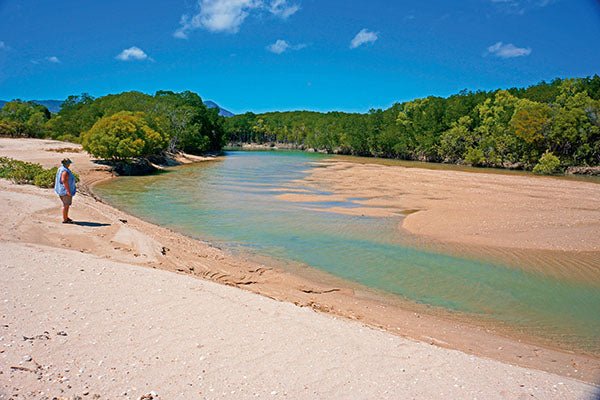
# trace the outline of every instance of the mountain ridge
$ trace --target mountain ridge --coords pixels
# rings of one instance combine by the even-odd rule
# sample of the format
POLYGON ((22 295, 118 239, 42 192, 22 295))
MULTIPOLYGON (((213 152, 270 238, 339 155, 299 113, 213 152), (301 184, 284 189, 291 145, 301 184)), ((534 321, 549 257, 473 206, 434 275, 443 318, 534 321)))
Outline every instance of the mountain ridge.
POLYGON ((208 109, 217 108, 219 109, 219 115, 223 116, 224 117, 231 117, 235 115, 235 114, 223 108, 213 101, 209 100, 203 102, 208 109))

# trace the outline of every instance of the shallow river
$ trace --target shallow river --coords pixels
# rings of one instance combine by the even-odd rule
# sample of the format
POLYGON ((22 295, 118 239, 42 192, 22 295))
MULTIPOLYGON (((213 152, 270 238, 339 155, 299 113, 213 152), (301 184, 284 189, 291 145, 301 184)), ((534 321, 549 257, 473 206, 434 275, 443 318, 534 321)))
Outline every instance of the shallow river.
POLYGON ((296 203, 277 199, 280 194, 305 192, 326 195, 330 193, 303 187, 299 182, 323 155, 294 152, 229 152, 223 160, 176 168, 171 172, 145 177, 125 177, 100 185, 96 189, 99 195, 114 205, 150 221, 226 247, 235 252, 266 255, 273 258, 305 264, 347 280, 398 296, 409 301, 441 308, 487 322, 510 327, 516 331, 550 340, 567 348, 600 354, 600 287, 595 284, 562 280, 500 263, 446 255, 402 245, 402 233, 398 230, 399 218, 377 218, 343 215, 322 211, 333 206, 357 207, 352 198, 346 202, 296 203))

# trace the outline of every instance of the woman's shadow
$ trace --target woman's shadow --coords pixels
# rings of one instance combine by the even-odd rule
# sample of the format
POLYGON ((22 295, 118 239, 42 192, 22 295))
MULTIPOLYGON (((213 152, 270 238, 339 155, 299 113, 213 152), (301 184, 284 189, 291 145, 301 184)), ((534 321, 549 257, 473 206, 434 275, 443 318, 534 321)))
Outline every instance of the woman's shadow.
POLYGON ((84 221, 73 221, 72 224, 81 226, 90 227, 102 227, 109 226, 112 225, 107 223, 103 223, 84 221))

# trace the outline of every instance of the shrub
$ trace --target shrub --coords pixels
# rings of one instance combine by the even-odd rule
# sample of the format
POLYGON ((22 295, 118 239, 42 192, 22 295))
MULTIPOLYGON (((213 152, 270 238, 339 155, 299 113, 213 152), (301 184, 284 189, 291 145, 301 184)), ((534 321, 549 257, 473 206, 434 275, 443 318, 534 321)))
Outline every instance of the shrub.
POLYGON ((65 134, 57 137, 56 137, 55 141, 56 140, 73 143, 79 143, 81 142, 81 138, 70 134, 65 134))
POLYGON ((3 120, 0 119, 0 136, 13 137, 17 137, 18 135, 18 128, 17 123, 13 121, 3 120))
POLYGON ((466 164, 473 166, 479 166, 484 164, 486 160, 484 155, 483 150, 476 148, 469 148, 466 153, 465 156, 465 160, 466 164))
POLYGON ((33 183, 34 185, 39 187, 46 188, 53 188, 54 186, 56 174, 58 169, 57 167, 54 167, 50 169, 45 169, 39 173, 34 176, 33 183))
POLYGON ((560 162, 559 158, 552 153, 548 151, 546 151, 539 160, 533 169, 533 172, 536 174, 550 175, 560 172, 560 162))
POLYGON ((26 184, 33 183, 34 179, 40 173, 44 171, 40 164, 36 164, 28 163, 15 160, 11 160, 7 166, 7 174, 6 178, 18 184, 26 184))
POLYGON ((30 163, 12 159, 5 157, 0 157, 0 177, 11 181, 18 184, 32 184, 44 188, 50 188, 54 186, 55 175, 57 171, 57 166, 50 169, 45 169, 39 164, 30 163))

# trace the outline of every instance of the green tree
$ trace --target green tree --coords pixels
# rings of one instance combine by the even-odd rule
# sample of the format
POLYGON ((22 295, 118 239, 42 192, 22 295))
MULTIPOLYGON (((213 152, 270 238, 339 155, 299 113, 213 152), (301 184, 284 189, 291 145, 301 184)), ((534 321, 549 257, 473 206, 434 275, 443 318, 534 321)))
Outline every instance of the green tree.
POLYGON ((105 159, 120 160, 126 160, 137 157, 143 157, 158 153, 164 149, 167 143, 167 137, 149 127, 145 119, 145 114, 141 112, 131 112, 123 111, 107 117, 102 118, 95 123, 90 130, 83 134, 83 148, 94 156, 105 159))
POLYGON ((539 160, 533 169, 533 173, 540 174, 549 175, 558 173, 560 170, 560 166, 561 164, 559 158, 550 152, 546 151, 539 160))
POLYGON ((502 167, 506 162, 511 163, 518 161, 519 157, 518 141, 516 136, 512 132, 509 127, 509 123, 514 113, 515 107, 518 99, 505 90, 498 90, 493 98, 487 99, 477 107, 480 119, 480 125, 474 130, 480 135, 478 147, 483 153, 485 158, 485 165, 502 167))
POLYGON ((15 137, 20 137, 22 129, 22 124, 12 121, 8 120, 0 119, 0 136, 15 137))
POLYGON ((41 138, 46 136, 45 123, 50 119, 51 115, 47 108, 32 102, 27 102, 19 100, 14 100, 5 104, 0 111, 0 120, 5 121, 0 132, 9 136, 22 137, 34 137, 41 138))
POLYGON ((62 103, 60 111, 46 123, 46 128, 50 137, 60 140, 68 140, 78 142, 81 133, 90 129, 97 120, 103 116, 103 112, 95 104, 95 99, 89 95, 85 93, 78 96, 70 96, 62 103))
POLYGON ((245 143, 251 140, 250 133, 255 122, 256 115, 252 112, 248 112, 231 118, 226 118, 224 126, 227 133, 227 141, 232 142, 241 142, 245 143))
POLYGON ((467 150, 472 148, 475 144, 476 139, 473 134, 472 127, 473 122, 471 117, 467 116, 463 116, 456 122, 452 124, 451 128, 442 134, 438 151, 441 158, 446 162, 458 163, 464 160, 467 150))
POLYGON ((483 166, 487 163, 485 155, 482 149, 478 148, 468 148, 465 154, 464 158, 466 165, 477 166, 483 166))
POLYGON ((155 123, 155 128, 168 133, 171 139, 169 147, 171 151, 181 150, 189 153, 200 154, 210 151, 219 151, 224 144, 224 136, 223 117, 219 116, 217 109, 208 109, 198 94, 188 91, 177 93, 166 91, 158 91, 150 102, 151 106, 147 111, 155 123))
POLYGON ((548 105, 525 99, 519 99, 516 104, 515 111, 510 121, 510 126, 517 137, 529 144, 536 145, 542 143, 545 138, 547 128, 551 120, 551 109, 548 105))
POLYGON ((557 103, 554 108, 552 126, 548 134, 548 148, 562 160, 571 165, 589 165, 597 164, 600 160, 600 155, 598 151, 598 143, 600 139, 600 126, 599 122, 600 108, 599 102, 591 99, 585 91, 581 91, 576 81, 566 79, 561 87, 561 93, 557 98, 557 103))
POLYGON ((552 121, 552 110, 549 105, 525 99, 519 99, 516 104, 514 113, 509 124, 511 130, 519 140, 519 145, 518 154, 521 154, 521 160, 528 166, 533 165, 538 159, 541 153, 546 147, 546 140, 552 121))

